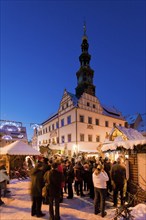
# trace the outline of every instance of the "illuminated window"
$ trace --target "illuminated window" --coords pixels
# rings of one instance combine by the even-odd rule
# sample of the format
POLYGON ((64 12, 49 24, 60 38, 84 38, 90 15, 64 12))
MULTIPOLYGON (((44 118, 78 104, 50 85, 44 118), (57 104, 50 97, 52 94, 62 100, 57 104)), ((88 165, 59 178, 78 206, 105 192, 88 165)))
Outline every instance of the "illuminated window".
POLYGON ((71 142, 71 134, 68 134, 68 142, 71 142))
POLYGON ((55 138, 52 138, 52 144, 55 144, 55 138))

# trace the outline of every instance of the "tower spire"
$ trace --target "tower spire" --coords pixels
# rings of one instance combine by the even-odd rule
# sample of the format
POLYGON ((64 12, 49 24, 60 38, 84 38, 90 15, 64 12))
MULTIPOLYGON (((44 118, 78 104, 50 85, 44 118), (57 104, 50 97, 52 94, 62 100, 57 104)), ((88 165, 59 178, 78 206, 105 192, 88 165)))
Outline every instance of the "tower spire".
POLYGON ((95 86, 93 84, 93 80, 94 72, 90 67, 90 62, 91 56, 88 52, 89 45, 88 43, 88 39, 86 33, 86 24, 84 21, 83 29, 84 33, 83 34, 81 48, 82 52, 80 56, 79 57, 80 64, 80 68, 76 74, 77 78, 76 96, 79 98, 84 92, 89 94, 93 96, 95 96, 95 86))

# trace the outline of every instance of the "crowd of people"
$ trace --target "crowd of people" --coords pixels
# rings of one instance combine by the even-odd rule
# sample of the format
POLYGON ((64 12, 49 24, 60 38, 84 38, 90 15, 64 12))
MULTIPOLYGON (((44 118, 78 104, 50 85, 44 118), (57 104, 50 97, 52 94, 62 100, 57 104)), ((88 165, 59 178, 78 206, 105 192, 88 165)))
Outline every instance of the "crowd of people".
POLYGON ((96 215, 100 213, 102 217, 106 216, 105 206, 105 202, 109 195, 113 195, 113 206, 117 208, 118 202, 118 192, 120 192, 120 197, 121 207, 124 203, 124 201, 126 178, 126 170, 123 159, 124 158, 120 157, 112 164, 108 158, 102 159, 102 156, 97 160, 93 160, 82 158, 77 159, 73 158, 60 159, 56 158, 47 159, 42 157, 32 169, 30 173, 31 181, 31 195, 32 201, 31 214, 32 216, 43 217, 45 214, 41 210, 41 206, 43 202, 49 205, 49 220, 60 220, 60 203, 63 202, 64 193, 67 193, 67 199, 73 199, 75 193, 78 196, 83 197, 87 195, 94 200, 94 214, 96 215), (47 194, 45 199, 42 195, 43 188, 45 185, 47 188, 47 194))

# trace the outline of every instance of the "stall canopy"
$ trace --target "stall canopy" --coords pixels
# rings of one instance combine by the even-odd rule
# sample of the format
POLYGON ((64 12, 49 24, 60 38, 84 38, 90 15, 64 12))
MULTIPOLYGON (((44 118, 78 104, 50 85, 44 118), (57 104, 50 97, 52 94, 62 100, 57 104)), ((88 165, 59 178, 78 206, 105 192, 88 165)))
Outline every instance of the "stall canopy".
POLYGON ((119 141, 112 141, 107 143, 103 143, 101 150, 104 152, 109 150, 113 151, 117 149, 118 147, 122 147, 128 150, 129 149, 133 150, 134 148, 134 146, 142 145, 146 144, 146 139, 142 139, 140 140, 135 140, 119 141))
POLYGON ((98 153, 97 148, 97 146, 88 146, 90 147, 84 146, 80 146, 79 148, 79 152, 90 153, 98 153))
POLYGON ((50 149, 53 150, 64 150, 64 146, 54 145, 53 146, 49 146, 50 149))
POLYGON ((128 150, 129 149, 133 150, 134 148, 134 146, 143 145, 145 145, 146 143, 146 138, 140 133, 136 130, 131 128, 127 128, 120 126, 115 126, 112 130, 109 135, 109 139, 105 141, 102 145, 101 150, 104 152, 110 150, 112 151, 117 149, 118 147, 122 147, 128 150))
POLYGON ((40 155, 40 152, 34 149, 29 145, 25 143, 22 141, 15 141, 15 142, 8 145, 2 148, 0 148, 0 154, 3 155, 28 155, 26 156, 33 155, 40 155))

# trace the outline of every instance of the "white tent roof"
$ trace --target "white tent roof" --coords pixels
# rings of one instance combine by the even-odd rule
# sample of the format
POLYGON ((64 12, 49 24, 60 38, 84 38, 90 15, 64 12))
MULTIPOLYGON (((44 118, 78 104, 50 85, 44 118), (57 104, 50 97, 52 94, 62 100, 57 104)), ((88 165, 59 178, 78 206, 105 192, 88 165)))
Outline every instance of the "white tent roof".
POLYGON ((64 150, 64 146, 57 145, 53 145, 48 147, 52 150, 64 150))
POLYGON ((10 155, 40 155, 40 152, 34 149, 29 145, 25 143, 22 141, 15 141, 15 142, 8 145, 4 147, 0 148, 0 154, 3 155, 7 155, 5 154, 10 155))
POLYGON ((126 149, 134 149, 134 146, 141 145, 142 145, 146 144, 146 139, 142 139, 140 140, 131 140, 123 141, 125 140, 121 141, 112 141, 107 143, 103 143, 103 145, 101 149, 103 152, 110 150, 112 151, 117 149, 117 147, 122 147, 126 149))
POLYGON ((91 153, 98 153, 97 148, 97 146, 87 146, 89 147, 85 146, 79 146, 79 150, 80 152, 91 153))

